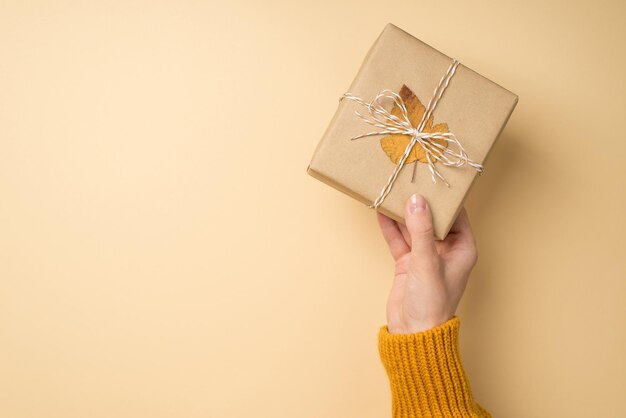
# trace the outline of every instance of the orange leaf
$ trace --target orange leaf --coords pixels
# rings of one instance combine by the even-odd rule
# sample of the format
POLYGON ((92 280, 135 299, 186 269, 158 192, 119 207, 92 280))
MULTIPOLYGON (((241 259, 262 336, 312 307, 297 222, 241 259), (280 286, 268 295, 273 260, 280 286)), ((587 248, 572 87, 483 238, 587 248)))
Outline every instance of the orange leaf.
MULTIPOLYGON (((381 138, 380 143, 383 150, 389 157, 394 164, 397 164, 404 153, 406 148, 410 144, 411 136, 397 134, 381 138)), ((404 84, 399 93, 406 106, 410 122, 413 127, 417 127, 425 111, 425 107, 411 90, 404 84)), ((420 144, 415 144, 405 162, 407 164, 417 161, 427 163, 426 153, 420 144)), ((423 132, 430 133, 449 133, 447 123, 440 123, 433 126, 433 118, 431 114, 424 127, 423 132)), ((397 117, 401 117, 401 109, 394 104, 391 114, 397 117)), ((447 141, 443 139, 434 139, 430 142, 441 144, 444 148, 448 145, 447 141)))

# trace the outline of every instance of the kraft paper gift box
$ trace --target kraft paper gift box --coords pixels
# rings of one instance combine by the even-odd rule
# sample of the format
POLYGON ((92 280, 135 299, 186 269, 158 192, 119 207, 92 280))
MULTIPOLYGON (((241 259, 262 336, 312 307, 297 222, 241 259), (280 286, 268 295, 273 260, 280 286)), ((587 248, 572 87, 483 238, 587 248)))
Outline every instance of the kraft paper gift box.
POLYGON ((349 89, 339 102, 337 110, 315 151, 307 170, 308 174, 392 218, 404 224, 405 202, 415 192, 425 196, 432 210, 435 237, 445 239, 472 185, 482 170, 482 175, 489 175, 489 169, 483 164, 518 101, 518 96, 461 64, 392 24, 388 24, 370 49, 349 89), (387 125, 373 126, 364 120, 378 116, 379 121, 384 118, 375 112, 370 114, 367 105, 386 89, 401 98, 399 102, 389 93, 377 102, 397 123, 408 129, 404 134, 392 133, 353 138, 371 132, 390 131, 387 125), (437 89, 444 91, 436 104, 430 118, 423 117, 437 89), (455 158, 441 149, 447 149, 462 156, 454 140, 463 147, 467 159, 455 158), (393 174, 399 168, 385 197, 379 201, 393 174), (417 142, 408 147, 414 136, 431 143, 417 142), (448 165, 435 158, 439 156, 453 162, 448 165), (402 119, 402 104, 405 108, 407 118, 402 119), (409 130, 418 127, 422 121, 421 130, 409 130), (405 153, 404 164, 398 164, 405 153), (418 135, 431 133, 429 138, 418 135), (431 151, 427 157, 426 148, 431 151))

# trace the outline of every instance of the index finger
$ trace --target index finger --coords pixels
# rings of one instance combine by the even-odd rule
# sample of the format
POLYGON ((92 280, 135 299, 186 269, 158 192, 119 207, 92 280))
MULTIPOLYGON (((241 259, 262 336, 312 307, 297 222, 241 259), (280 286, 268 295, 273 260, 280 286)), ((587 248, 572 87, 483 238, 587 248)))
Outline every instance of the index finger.
POLYGON ((464 206, 460 212, 450 230, 449 233, 455 235, 456 239, 461 239, 465 241, 472 242, 474 241, 474 237, 467 212, 464 206))
POLYGON ((396 259, 410 251, 410 249, 405 240, 403 235, 398 226, 397 222, 388 217, 380 212, 376 211, 377 218, 382 234, 388 245, 393 258, 396 259))

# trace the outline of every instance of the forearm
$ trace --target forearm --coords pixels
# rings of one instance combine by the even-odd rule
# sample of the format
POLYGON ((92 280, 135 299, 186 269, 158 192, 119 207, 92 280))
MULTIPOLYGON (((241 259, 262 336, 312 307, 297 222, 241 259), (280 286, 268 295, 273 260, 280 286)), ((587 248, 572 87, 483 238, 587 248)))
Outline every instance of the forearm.
POLYGON ((381 327, 379 333, 379 351, 381 359, 389 378, 392 395, 392 418, 441 417, 492 417, 489 413, 474 401, 470 386, 460 358, 458 340, 460 321, 455 315, 452 319, 432 329, 412 334, 390 334, 386 325, 381 327))

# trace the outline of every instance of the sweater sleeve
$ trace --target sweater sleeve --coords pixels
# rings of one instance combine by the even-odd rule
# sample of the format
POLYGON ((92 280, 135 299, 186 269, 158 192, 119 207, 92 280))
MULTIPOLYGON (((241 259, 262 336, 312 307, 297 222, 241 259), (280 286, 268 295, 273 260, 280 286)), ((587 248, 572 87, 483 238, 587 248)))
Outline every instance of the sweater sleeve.
POLYGON ((387 325, 380 327, 378 342, 379 353, 389 379, 392 396, 392 418, 443 417, 491 417, 490 413, 474 401, 470 386, 461 361, 458 342, 460 319, 455 316, 446 322, 432 329, 412 334, 390 334, 387 325))

